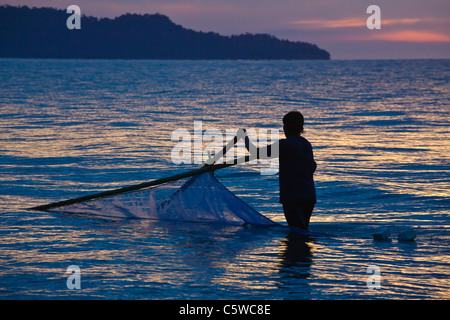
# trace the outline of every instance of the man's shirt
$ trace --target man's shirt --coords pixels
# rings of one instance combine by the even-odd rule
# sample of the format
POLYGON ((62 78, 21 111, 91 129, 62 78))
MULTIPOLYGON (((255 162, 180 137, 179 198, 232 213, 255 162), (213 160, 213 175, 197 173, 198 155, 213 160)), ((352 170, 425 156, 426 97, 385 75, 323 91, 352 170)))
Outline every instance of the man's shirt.
POLYGON ((312 147, 308 140, 300 136, 295 136, 279 140, 279 175, 280 197, 280 203, 283 203, 303 199, 311 200, 316 202, 316 193, 314 185, 313 173, 315 172, 317 166, 314 160, 312 147))

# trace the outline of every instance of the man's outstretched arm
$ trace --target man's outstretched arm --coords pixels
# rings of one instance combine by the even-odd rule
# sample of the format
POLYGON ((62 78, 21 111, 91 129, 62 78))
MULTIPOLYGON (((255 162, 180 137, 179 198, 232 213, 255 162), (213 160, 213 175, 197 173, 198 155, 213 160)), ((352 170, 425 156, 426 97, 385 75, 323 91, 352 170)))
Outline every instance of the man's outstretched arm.
POLYGON ((270 159, 277 158, 279 155, 279 141, 277 141, 270 145, 258 148, 251 142, 247 134, 245 129, 241 129, 245 132, 245 146, 249 153, 254 156, 256 153, 256 158, 259 159, 270 159))

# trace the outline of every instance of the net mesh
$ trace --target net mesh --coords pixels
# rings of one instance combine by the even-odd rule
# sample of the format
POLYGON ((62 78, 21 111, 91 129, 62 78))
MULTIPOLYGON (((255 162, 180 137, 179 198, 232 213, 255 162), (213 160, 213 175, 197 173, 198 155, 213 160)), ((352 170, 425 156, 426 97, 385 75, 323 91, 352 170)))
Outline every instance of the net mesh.
POLYGON ((122 218, 137 218, 179 221, 206 222, 239 225, 247 224, 258 225, 270 225, 275 223, 259 213, 236 196, 217 180, 211 172, 207 172, 186 179, 168 183, 150 188, 140 190, 77 203, 63 206, 53 210, 58 212, 87 214, 91 215, 122 218))

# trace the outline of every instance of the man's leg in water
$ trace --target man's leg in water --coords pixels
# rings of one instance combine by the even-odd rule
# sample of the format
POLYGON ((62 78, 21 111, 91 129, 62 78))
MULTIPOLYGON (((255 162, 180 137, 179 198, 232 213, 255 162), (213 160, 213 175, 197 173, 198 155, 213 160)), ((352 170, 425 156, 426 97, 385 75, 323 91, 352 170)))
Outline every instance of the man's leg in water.
POLYGON ((306 200, 298 200, 295 201, 283 203, 283 209, 285 217, 289 227, 293 228, 297 228, 305 230, 308 230, 309 226, 310 218, 312 214, 315 205, 314 201, 306 200))

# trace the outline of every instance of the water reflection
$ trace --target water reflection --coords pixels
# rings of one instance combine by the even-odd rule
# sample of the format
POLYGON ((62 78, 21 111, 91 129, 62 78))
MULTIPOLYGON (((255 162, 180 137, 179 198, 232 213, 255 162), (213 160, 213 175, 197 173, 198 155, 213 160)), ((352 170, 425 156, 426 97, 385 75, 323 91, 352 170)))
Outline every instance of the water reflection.
MULTIPOLYGON (((377 264, 383 268, 383 289, 377 297, 448 297, 448 165, 449 161, 448 100, 448 61, 331 61, 326 64, 308 61, 260 62, 74 61, 1 59, 0 142, 3 146, 0 157, 0 208, 2 212, 0 256, 0 287, 16 297, 64 297, 68 295, 65 284, 65 268, 71 264, 79 264, 84 275, 81 294, 87 297, 132 298, 319 298, 326 292, 355 299, 364 288, 367 264, 377 264), (279 128, 283 113, 299 108, 307 119, 306 137, 312 142, 319 165, 316 177, 319 200, 312 222, 326 224, 325 231, 335 224, 339 240, 304 241, 273 230, 233 229, 192 224, 158 223, 147 221, 109 222, 72 216, 66 219, 57 214, 21 212, 23 208, 158 178, 191 169, 171 164, 171 133, 176 128, 193 129, 193 121, 204 120, 204 129, 254 128, 279 128), (371 227, 378 223, 440 226, 411 244, 384 243, 375 243, 360 226, 350 229, 349 222, 371 227)), ((278 177, 242 174, 259 172, 257 166, 248 165, 224 169, 219 180, 250 205, 276 221, 285 222, 278 200, 278 177)))
MULTIPOLYGON (((303 279, 311 278, 311 266, 313 262, 310 242, 303 236, 291 232, 285 238, 281 246, 283 249, 280 255, 279 269, 278 271, 280 275, 279 280, 281 286, 292 286, 294 282, 300 284, 298 280, 304 285, 307 286, 307 282, 300 280, 303 279)), ((304 291, 304 288, 300 291, 304 291)))

